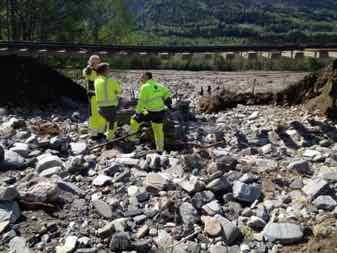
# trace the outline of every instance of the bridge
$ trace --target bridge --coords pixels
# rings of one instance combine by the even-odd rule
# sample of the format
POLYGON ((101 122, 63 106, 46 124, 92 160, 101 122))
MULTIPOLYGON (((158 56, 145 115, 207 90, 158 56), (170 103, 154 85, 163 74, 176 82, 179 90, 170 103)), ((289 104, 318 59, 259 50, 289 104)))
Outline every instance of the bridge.
POLYGON ((109 55, 138 55, 142 56, 151 55, 159 55, 160 57, 167 58, 171 55, 179 54, 184 58, 190 58, 195 54, 209 56, 213 54, 220 54, 227 59, 232 59, 237 55, 249 59, 255 59, 260 56, 272 59, 276 59, 283 57, 298 59, 306 57, 323 58, 337 58, 337 43, 317 44, 286 44, 264 45, 248 45, 238 46, 234 45, 214 46, 141 46, 137 45, 133 46, 121 45, 82 44, 55 42, 40 42, 18 41, 0 41, 0 55, 44 56, 43 55, 64 57, 75 56, 86 56, 90 54, 109 55))

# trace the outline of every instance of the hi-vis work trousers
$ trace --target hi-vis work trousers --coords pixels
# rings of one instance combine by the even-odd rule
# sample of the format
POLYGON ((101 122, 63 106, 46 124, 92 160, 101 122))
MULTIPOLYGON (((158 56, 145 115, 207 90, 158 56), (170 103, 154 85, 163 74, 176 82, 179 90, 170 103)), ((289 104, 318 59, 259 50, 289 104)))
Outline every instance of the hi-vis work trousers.
MULTIPOLYGON (((164 151, 164 135, 163 124, 165 116, 165 111, 161 111, 159 112, 150 112, 146 115, 142 114, 137 114, 132 117, 130 123, 131 133, 135 133, 138 132, 140 127, 143 122, 151 122, 151 124, 154 136, 157 151, 164 151)), ((132 141, 136 141, 139 139, 135 136, 128 138, 132 141)))
POLYGON ((96 98, 95 96, 91 96, 89 99, 90 106, 89 109, 89 115, 88 126, 91 131, 94 132, 94 135, 101 133, 101 134, 105 133, 106 129, 107 121, 100 115, 98 107, 96 102, 96 98))

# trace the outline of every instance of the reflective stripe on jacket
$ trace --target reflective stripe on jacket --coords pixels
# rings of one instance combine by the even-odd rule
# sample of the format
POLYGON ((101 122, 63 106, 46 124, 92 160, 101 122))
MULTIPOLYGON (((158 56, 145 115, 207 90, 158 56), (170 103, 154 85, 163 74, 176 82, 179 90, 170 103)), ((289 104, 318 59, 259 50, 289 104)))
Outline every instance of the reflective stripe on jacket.
POLYGON ((121 93, 121 89, 119 81, 111 79, 110 77, 107 77, 99 75, 95 81, 95 86, 96 100, 98 107, 117 106, 118 104, 118 97, 121 93))
POLYGON ((136 110, 137 113, 141 113, 145 111, 146 110, 150 112, 156 112, 161 111, 166 109, 165 103, 166 99, 170 98, 172 96, 171 92, 168 88, 161 84, 160 84, 153 80, 150 80, 141 86, 140 91, 138 98, 138 102, 136 110))

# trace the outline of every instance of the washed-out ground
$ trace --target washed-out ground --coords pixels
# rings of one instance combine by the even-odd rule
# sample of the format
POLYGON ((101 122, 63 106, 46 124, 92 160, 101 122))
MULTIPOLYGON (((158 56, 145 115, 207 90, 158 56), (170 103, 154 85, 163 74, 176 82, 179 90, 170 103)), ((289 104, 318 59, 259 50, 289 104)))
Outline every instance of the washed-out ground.
MULTIPOLYGON (((198 113, 197 106, 201 86, 206 93, 211 85, 211 92, 218 87, 226 87, 238 92, 249 91, 254 83, 257 91, 277 91, 302 79, 306 73, 274 72, 253 72, 233 73, 153 71, 154 78, 170 86, 176 95, 177 107, 181 101, 189 101, 191 117, 184 117, 185 111, 175 111, 174 134, 183 128, 184 135, 184 145, 177 145, 176 149, 160 154, 150 152, 149 142, 131 147, 133 153, 125 153, 124 146, 131 144, 121 142, 109 148, 91 148, 99 143, 89 138, 83 107, 79 112, 61 110, 56 106, 47 110, 28 112, 26 108, 9 108, 0 110, 0 225, 0 252, 132 252, 207 252, 216 253, 239 252, 336 252, 337 182, 337 132, 336 123, 308 112, 300 106, 294 107, 259 106, 239 106, 233 109, 215 114, 198 113)), ((136 88, 141 71, 113 72, 123 83, 125 96, 129 96, 131 90, 136 88)))
MULTIPOLYGON (((267 71, 269 72, 261 71, 257 72, 252 71, 242 72, 219 72, 203 71, 199 72, 185 71, 161 70, 148 70, 153 73, 154 79, 155 79, 170 86, 172 90, 178 93, 183 93, 186 91, 190 93, 184 95, 191 95, 190 92, 199 92, 202 87, 206 88, 205 92, 207 91, 207 87, 211 86, 213 90, 223 87, 234 92, 250 92, 255 82, 255 91, 259 92, 268 91, 272 91, 277 92, 288 87, 288 86, 301 80, 308 73, 300 72, 285 72, 273 71, 275 72, 267 71)), ((140 70, 132 70, 130 71, 113 71, 112 75, 124 82, 128 88, 130 87, 134 89, 137 87, 137 80, 139 80, 140 76, 144 71, 140 70)))

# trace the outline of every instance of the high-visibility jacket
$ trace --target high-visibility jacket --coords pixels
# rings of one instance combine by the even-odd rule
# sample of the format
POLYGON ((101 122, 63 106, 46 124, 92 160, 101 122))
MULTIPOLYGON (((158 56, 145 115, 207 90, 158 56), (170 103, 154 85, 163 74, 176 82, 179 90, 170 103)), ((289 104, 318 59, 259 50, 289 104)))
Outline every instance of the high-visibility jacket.
POLYGON ((90 90, 90 92, 94 92, 95 88, 94 87, 94 83, 96 79, 98 76, 96 71, 95 70, 91 70, 90 74, 87 74, 86 72, 87 68, 85 68, 82 73, 84 78, 85 78, 86 82, 87 80, 86 87, 85 87, 89 93, 90 90))
POLYGON ((166 100, 172 96, 172 94, 170 90, 166 87, 164 85, 160 84, 153 80, 150 80, 141 86, 140 91, 138 98, 138 103, 136 108, 136 112, 138 113, 142 113, 145 111, 152 112, 156 112, 161 111, 166 109, 165 102, 166 100))
POLYGON ((96 102, 99 107, 116 106, 118 105, 118 95, 120 95, 122 90, 119 81, 115 80, 112 79, 112 78, 99 75, 95 81, 94 85, 95 85, 96 102))

